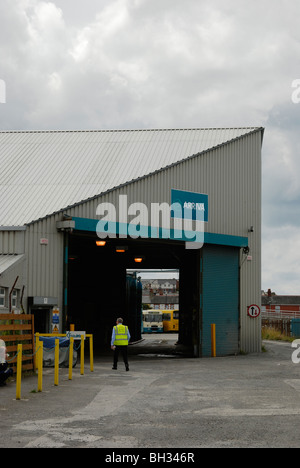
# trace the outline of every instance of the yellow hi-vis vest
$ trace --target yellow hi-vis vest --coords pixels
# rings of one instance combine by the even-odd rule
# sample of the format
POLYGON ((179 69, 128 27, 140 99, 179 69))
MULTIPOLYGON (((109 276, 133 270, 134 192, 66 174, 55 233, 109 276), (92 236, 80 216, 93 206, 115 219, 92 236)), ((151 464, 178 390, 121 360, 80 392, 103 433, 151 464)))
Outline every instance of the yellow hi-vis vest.
POLYGON ((114 327, 115 331, 115 338, 114 345, 117 346, 128 346, 128 337, 127 333, 128 331, 128 327, 120 324, 114 327))

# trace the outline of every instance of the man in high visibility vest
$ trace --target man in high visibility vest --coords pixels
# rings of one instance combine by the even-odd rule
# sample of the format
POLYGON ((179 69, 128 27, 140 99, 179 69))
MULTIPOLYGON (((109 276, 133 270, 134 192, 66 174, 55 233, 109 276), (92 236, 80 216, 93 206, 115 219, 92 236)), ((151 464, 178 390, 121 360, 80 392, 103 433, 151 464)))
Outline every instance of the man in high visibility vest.
POLYGON ((119 352, 121 351, 126 370, 129 371, 128 358, 128 354, 127 350, 128 346, 131 336, 129 331, 128 326, 123 325, 123 318, 118 318, 116 322, 116 326, 113 327, 111 342, 111 349, 114 350, 114 361, 112 369, 116 370, 117 368, 119 352))

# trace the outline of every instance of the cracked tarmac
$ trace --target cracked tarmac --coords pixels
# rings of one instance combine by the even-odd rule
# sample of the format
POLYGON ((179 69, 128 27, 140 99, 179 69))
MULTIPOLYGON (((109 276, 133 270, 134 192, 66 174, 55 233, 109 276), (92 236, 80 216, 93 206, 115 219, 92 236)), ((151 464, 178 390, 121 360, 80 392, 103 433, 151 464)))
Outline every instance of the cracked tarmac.
POLYGON ((169 335, 156 353, 154 341, 148 343, 148 355, 144 353, 145 343, 140 343, 130 357, 130 372, 126 372, 121 362, 117 372, 112 370, 112 355, 95 357, 94 370, 92 374, 86 362, 85 375, 81 377, 79 365, 73 371, 73 381, 68 381, 68 369, 60 369, 60 386, 54 387, 54 369, 44 369, 43 393, 34 393, 37 386, 37 376, 26 377, 22 381, 22 401, 15 401, 15 383, 11 382, 5 387, 0 388, 0 421, 1 433, 0 448, 187 448, 210 447, 299 447, 300 443, 297 429, 300 413, 300 364, 294 365, 291 359, 292 351, 291 344, 264 342, 267 353, 209 359, 178 358, 168 359, 170 346, 174 343, 174 337, 169 335), (162 351, 162 345, 167 350, 165 356, 162 351))

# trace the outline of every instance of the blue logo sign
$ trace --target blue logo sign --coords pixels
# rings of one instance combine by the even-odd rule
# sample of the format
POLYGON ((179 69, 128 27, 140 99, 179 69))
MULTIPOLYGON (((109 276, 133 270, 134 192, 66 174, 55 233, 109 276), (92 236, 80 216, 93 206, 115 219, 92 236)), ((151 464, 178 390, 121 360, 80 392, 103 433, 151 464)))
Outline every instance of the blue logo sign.
POLYGON ((171 189, 171 202, 173 210, 173 218, 189 219, 201 221, 208 222, 208 195, 194 192, 183 191, 179 190, 171 189))

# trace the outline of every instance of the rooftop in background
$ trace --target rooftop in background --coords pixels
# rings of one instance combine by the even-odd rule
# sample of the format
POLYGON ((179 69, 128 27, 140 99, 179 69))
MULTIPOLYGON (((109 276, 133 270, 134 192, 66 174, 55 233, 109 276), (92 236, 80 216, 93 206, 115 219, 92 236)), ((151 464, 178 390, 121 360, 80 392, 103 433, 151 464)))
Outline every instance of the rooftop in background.
POLYGON ((256 126, 246 128, 229 128, 149 130, 74 131, 0 132, 0 197, 1 203, 0 226, 20 226, 59 211, 134 180, 141 178, 183 160, 251 133, 262 130, 256 126))
POLYGON ((267 296, 262 296, 261 303, 263 306, 268 305, 300 305, 300 296, 279 295, 270 295, 272 296, 265 295, 267 296))

